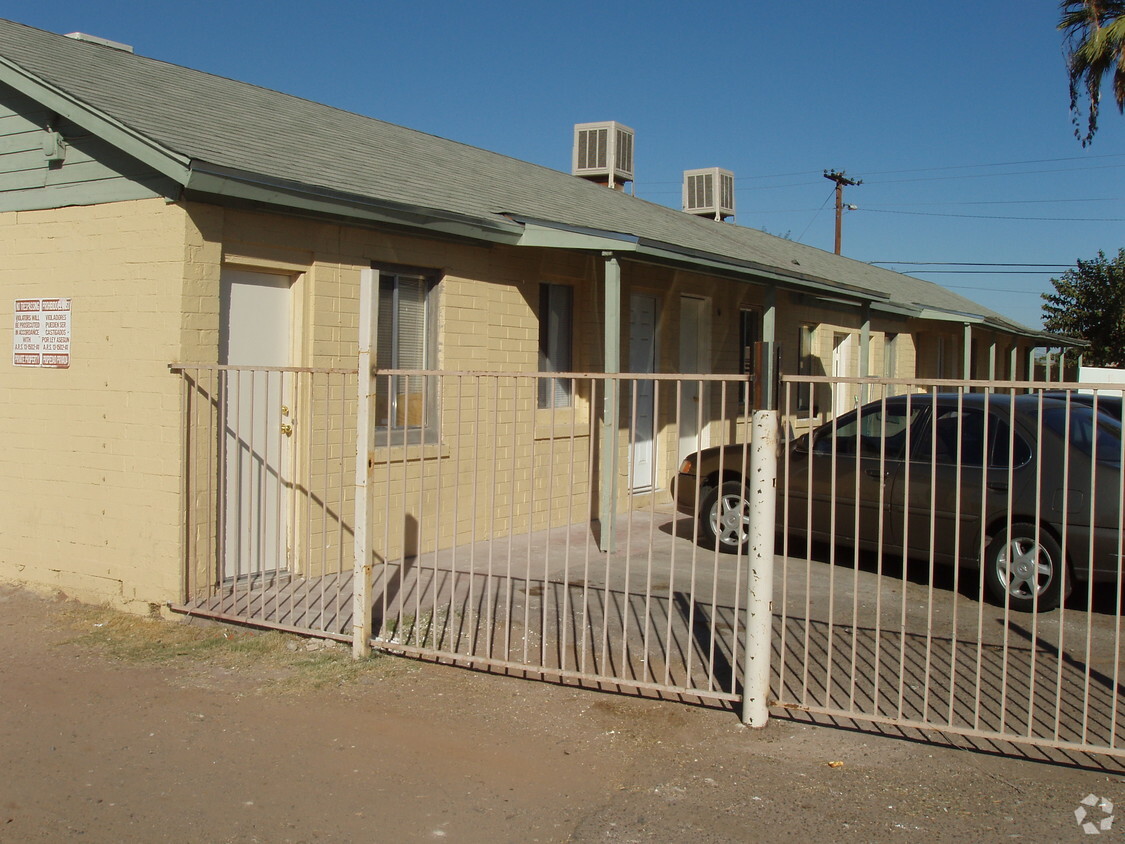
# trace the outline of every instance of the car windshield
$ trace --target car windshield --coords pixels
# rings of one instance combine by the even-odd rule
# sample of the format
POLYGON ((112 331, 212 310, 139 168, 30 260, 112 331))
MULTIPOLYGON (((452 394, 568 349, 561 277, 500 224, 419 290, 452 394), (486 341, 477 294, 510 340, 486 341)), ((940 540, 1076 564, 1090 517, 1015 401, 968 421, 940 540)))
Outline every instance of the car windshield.
POLYGON ((1121 421, 1105 413, 1096 413, 1092 407, 1072 404, 1069 409, 1069 432, 1067 428, 1067 407, 1050 407, 1043 410, 1043 423, 1063 439, 1068 438, 1071 445, 1087 455, 1096 456, 1099 462, 1121 465, 1122 431, 1121 421))

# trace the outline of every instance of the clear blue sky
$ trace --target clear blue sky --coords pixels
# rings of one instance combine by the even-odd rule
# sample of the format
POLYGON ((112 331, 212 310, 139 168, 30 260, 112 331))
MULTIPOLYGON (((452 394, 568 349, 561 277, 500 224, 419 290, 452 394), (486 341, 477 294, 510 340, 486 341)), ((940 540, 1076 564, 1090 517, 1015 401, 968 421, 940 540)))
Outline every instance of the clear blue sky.
POLYGON ((1073 136, 1055 0, 1006 0, 907 4, 858 0, 796 4, 745 2, 507 2, 456 0, 333 2, 57 0, 48 4, 9 0, 0 15, 54 32, 82 31, 130 44, 141 54, 276 89, 567 171, 574 123, 614 119, 636 129, 636 194, 678 208, 683 169, 720 165, 736 173, 737 222, 831 251, 833 244, 832 184, 821 176, 824 169, 842 169, 865 184, 847 190, 843 253, 858 260, 903 262, 892 267, 936 281, 1027 325, 1040 326, 1040 295, 1067 265, 1125 244, 1125 120, 1107 98, 1094 144, 1084 150, 1073 136), (1020 266, 975 273, 935 273, 971 267, 913 267, 905 261, 1051 265, 1058 268, 1030 274, 1020 266))

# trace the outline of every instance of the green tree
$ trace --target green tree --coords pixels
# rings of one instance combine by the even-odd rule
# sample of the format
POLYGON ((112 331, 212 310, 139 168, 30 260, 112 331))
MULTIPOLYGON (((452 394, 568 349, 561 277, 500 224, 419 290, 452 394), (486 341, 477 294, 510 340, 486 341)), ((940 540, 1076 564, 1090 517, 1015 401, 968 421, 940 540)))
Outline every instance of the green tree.
POLYGON ((1115 258, 1109 259, 1100 250, 1095 260, 1077 260, 1076 267, 1067 271, 1059 279, 1051 279, 1056 292, 1042 294, 1044 327, 1049 331, 1088 341, 1090 345, 1084 354, 1084 361, 1093 366, 1125 366, 1125 248, 1121 248, 1115 258))
POLYGON ((1125 0, 1061 0, 1058 29, 1064 33, 1064 43, 1069 81, 1070 107, 1075 125, 1075 134, 1084 147, 1091 142, 1097 129, 1101 88, 1104 77, 1111 77, 1113 94, 1120 113, 1125 113, 1125 0), (1086 129, 1084 137, 1080 121, 1082 99, 1088 100, 1086 129))

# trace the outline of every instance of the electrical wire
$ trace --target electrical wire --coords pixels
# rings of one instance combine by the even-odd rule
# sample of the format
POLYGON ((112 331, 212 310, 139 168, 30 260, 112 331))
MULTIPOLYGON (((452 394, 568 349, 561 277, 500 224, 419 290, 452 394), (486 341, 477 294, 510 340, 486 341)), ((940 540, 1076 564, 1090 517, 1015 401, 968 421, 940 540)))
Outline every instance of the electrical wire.
MULTIPOLYGON (((935 167, 877 171, 866 171, 867 176, 896 175, 911 173, 942 172, 940 171, 996 167, 1001 167, 1056 163, 1067 161, 1087 161, 1093 159, 1122 158, 1125 154, 1103 154, 1101 155, 1076 156, 978 164, 948 165, 935 167)), ((785 173, 743 176, 737 177, 735 182, 775 178, 787 178, 799 176, 821 176, 819 171, 795 171, 785 173)), ((653 185, 670 184, 679 184, 679 182, 648 182, 653 185)), ((817 182, 804 182, 800 184, 817 184, 817 182)), ((1034 172, 1062 172, 1055 170, 1034 172)), ((1067 168, 1071 169, 1090 169, 1088 168, 1067 168)))
POLYGON ((837 188, 832 188, 819 209, 814 214, 805 228, 796 239, 796 242, 802 242, 803 238, 821 212, 835 194, 837 188))
POLYGON ((929 216, 977 219, 1055 222, 1125 222, 1125 218, 1077 218, 1055 217, 1034 217, 999 215, 980 215, 898 210, 864 207, 859 207, 857 211, 873 213, 898 214, 916 216, 929 216))
POLYGON ((924 261, 868 261, 867 263, 875 265, 884 264, 919 266, 972 266, 995 267, 1034 267, 1067 269, 1073 265, 1067 264, 989 262, 960 262, 952 261, 946 262, 934 261, 930 262, 924 261))

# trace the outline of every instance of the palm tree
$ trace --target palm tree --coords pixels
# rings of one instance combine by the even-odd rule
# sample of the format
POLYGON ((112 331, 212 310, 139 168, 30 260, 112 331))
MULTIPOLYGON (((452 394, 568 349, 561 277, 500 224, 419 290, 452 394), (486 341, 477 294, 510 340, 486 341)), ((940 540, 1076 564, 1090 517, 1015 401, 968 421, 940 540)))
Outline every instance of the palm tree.
POLYGON ((1061 0, 1060 5, 1060 21, 1057 28, 1065 33, 1065 48, 1069 80, 1070 106, 1075 124, 1075 133, 1084 147, 1090 143, 1097 129, 1101 85, 1104 77, 1111 76, 1114 97, 1120 112, 1125 113, 1125 0, 1061 0), (1088 99, 1088 119, 1085 137, 1079 123, 1080 99, 1088 99))

